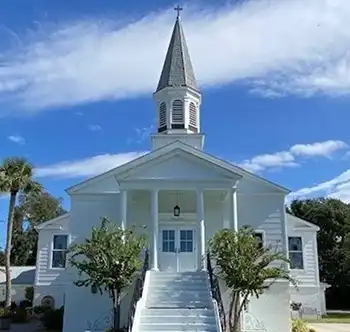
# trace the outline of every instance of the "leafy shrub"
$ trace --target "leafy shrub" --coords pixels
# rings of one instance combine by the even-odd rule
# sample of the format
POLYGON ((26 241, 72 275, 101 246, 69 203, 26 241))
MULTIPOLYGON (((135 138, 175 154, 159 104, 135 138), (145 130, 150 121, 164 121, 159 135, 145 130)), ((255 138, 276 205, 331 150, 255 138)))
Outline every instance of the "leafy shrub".
POLYGON ((41 320, 45 328, 50 329, 57 330, 61 330, 63 327, 63 321, 64 307, 62 306, 61 308, 57 309, 49 309, 45 311, 43 316, 41 320))
POLYGON ((305 321, 301 320, 296 320, 292 322, 292 332, 309 332, 309 330, 305 321))
POLYGON ((11 318, 13 315, 13 313, 10 307, 6 308, 0 308, 0 318, 11 318))
POLYGON ((26 300, 22 300, 19 305, 19 308, 23 308, 23 309, 25 308, 32 307, 32 301, 26 300))
POLYGON ((16 309, 17 309, 18 306, 17 305, 15 301, 12 301, 10 307, 12 312, 13 311, 16 309))
POLYGON ((49 310, 49 308, 39 305, 38 306, 34 306, 33 308, 33 312, 36 314, 41 314, 49 310))
POLYGON ((32 302, 34 298, 34 287, 26 287, 25 290, 25 300, 30 301, 28 302, 32 302))
POLYGON ((12 321, 15 323, 24 323, 28 321, 28 319, 29 319, 27 310, 24 308, 17 308, 13 313, 12 317, 12 321))

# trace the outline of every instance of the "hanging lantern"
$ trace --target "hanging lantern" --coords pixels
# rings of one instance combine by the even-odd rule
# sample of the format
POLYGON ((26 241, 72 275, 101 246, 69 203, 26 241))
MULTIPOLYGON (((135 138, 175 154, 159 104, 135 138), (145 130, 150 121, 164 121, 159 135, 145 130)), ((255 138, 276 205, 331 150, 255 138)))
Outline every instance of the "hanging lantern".
POLYGON ((96 294, 98 290, 97 285, 96 284, 92 284, 91 287, 91 292, 92 294, 96 294))
POLYGON ((179 217, 180 215, 180 207, 177 205, 176 205, 173 210, 174 215, 175 217, 179 217))

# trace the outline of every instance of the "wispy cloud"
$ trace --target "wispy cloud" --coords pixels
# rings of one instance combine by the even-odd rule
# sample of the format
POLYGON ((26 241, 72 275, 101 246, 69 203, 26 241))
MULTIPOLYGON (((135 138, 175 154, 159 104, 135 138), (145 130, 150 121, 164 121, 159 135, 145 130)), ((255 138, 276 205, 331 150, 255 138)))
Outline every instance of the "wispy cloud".
POLYGON ((19 144, 25 144, 25 140, 24 137, 23 137, 19 135, 10 135, 9 137, 8 135, 8 140, 9 140, 14 143, 19 144))
POLYGON ((326 156, 324 157, 330 156, 335 152, 339 150, 347 148, 348 146, 345 142, 338 140, 330 140, 322 142, 318 142, 311 144, 297 144, 293 146, 290 150, 290 152, 297 156, 326 156))
MULTIPOLYGON (((271 97, 292 94, 308 96, 318 92, 334 95, 348 95, 350 91, 350 32, 348 28, 350 19, 350 2, 342 0, 300 0, 286 1, 253 0, 216 8, 197 8, 192 5, 183 12, 183 20, 188 42, 198 79, 202 86, 208 87, 238 81, 248 84, 253 91, 271 97)), ((134 20, 130 17, 122 21, 115 18, 100 23, 102 19, 62 24, 53 28, 44 25, 37 31, 32 31, 13 48, 2 52, 0 72, 0 101, 15 104, 20 112, 32 113, 56 106, 69 105, 105 99, 116 99, 136 97, 154 90, 161 68, 174 19, 174 12, 170 9, 151 13, 139 20, 134 20), (142 49, 142 62, 138 51, 142 49)), ((4 107, 0 113, 9 114, 4 107)))
POLYGON ((139 152, 132 152, 116 154, 108 154, 98 155, 91 157, 83 159, 71 161, 67 161, 61 162, 54 164, 36 168, 35 173, 37 177, 69 178, 88 177, 97 175, 121 165, 126 163, 146 153, 146 152, 141 151, 139 152))
POLYGON ((293 146, 287 151, 283 151, 271 154, 265 154, 256 156, 251 159, 243 161, 240 165, 250 171, 255 172, 260 172, 268 169, 272 169, 289 167, 293 167, 300 166, 297 159, 301 157, 307 158, 314 157, 329 157, 338 150, 342 150, 347 148, 348 146, 345 142, 337 140, 328 140, 321 142, 317 142, 310 144, 297 144, 293 146))
MULTIPOLYGON (((144 155, 148 151, 134 151, 130 152, 115 154, 105 154, 93 156, 78 160, 66 161, 36 168, 36 177, 42 177, 74 178, 83 177, 94 176, 126 163, 140 156, 144 155)), ((238 164, 253 172, 260 172, 265 170, 283 167, 293 167, 298 166, 297 157, 299 157, 292 152, 297 146, 299 150, 304 146, 310 149, 304 151, 303 157, 326 156, 328 157, 330 154, 328 146, 330 141, 325 141, 312 144, 301 144, 295 145, 288 151, 284 151, 271 154, 266 154, 253 157, 252 159, 244 161, 238 164), (317 147, 317 155, 314 150, 308 147, 313 146, 317 147), (319 145, 324 145, 325 147, 322 154, 319 145)), ((343 141, 343 144, 338 144, 338 150, 346 147, 346 145, 343 141)), ((337 151, 333 148, 333 152, 337 151)), ((333 141, 337 142, 341 141, 333 141)))
POLYGON ((154 128, 155 128, 154 124, 151 125, 146 127, 138 128, 134 128, 133 138, 129 138, 128 141, 128 143, 134 143, 139 144, 143 142, 147 139, 149 139, 149 138, 153 131, 154 133, 154 128))
POLYGON ((100 125, 88 125, 88 129, 91 131, 98 131, 102 129, 100 125))
POLYGON ((310 187, 306 187, 291 193, 288 196, 288 201, 295 199, 301 199, 309 197, 325 196, 330 197, 336 198, 342 200, 347 203, 350 203, 350 168, 334 178, 315 185, 310 187))

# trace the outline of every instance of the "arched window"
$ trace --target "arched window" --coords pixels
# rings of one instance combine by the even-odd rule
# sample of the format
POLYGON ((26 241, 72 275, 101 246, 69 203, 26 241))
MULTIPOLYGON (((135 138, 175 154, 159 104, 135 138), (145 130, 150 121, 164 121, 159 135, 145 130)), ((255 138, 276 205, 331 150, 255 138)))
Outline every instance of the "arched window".
POLYGON ((160 105, 159 110, 159 126, 160 128, 166 126, 166 105, 163 101, 160 105))
POLYGON ((183 124, 184 122, 184 108, 183 101, 181 100, 174 100, 172 106, 172 123, 183 124))
POLYGON ((197 111, 196 106, 192 101, 189 106, 189 125, 195 127, 197 127, 197 111))

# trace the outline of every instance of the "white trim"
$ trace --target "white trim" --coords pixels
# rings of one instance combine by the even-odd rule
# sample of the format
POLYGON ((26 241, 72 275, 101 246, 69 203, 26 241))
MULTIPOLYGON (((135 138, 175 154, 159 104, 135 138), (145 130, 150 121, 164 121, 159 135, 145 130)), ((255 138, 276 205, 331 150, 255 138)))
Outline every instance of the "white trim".
POLYGON ((71 194, 83 188, 88 185, 104 179, 113 174, 119 174, 144 163, 146 163, 161 156, 174 151, 183 151, 220 167, 240 177, 240 178, 244 176, 253 180, 264 183, 275 188, 277 192, 281 192, 287 195, 291 191, 287 189, 260 177, 241 168, 211 155, 182 142, 176 141, 137 158, 129 162, 118 167, 73 186, 66 189, 67 194, 71 194))
MULTIPOLYGON (((307 263, 305 258, 304 245, 304 239, 302 235, 288 235, 288 244, 287 242, 288 256, 290 260, 289 253, 290 253, 289 246, 289 238, 300 238, 301 240, 301 251, 302 255, 303 267, 302 269, 294 268, 293 269, 290 265, 290 271, 293 271, 303 273, 307 271, 307 263)), ((291 251, 294 252, 300 252, 298 251, 291 251)))
POLYGON ((266 238, 266 231, 263 229, 261 229, 257 228, 259 229, 254 229, 254 235, 257 234, 261 234, 262 236, 262 241, 263 247, 265 247, 267 243, 266 238))
MULTIPOLYGON (((66 254, 65 266, 64 268, 58 267, 53 267, 52 264, 54 247, 54 237, 57 236, 67 236, 67 251, 69 247, 71 242, 71 235, 68 233, 53 233, 51 236, 50 246, 49 263, 48 269, 51 270, 57 270, 61 271, 66 269, 68 267, 67 260, 67 256, 66 254)), ((65 250, 60 250, 63 251, 65 250)))
POLYGON ((49 224, 59 222, 65 219, 70 217, 70 213, 67 213, 52 219, 44 222, 37 226, 35 226, 36 231, 37 230, 40 230, 47 227, 49 224))
POLYGON ((320 227, 310 222, 300 218, 288 213, 286 213, 286 215, 287 223, 289 218, 292 220, 294 219, 295 222, 302 224, 306 226, 295 226, 296 229, 299 229, 303 231, 307 231, 309 229, 315 231, 319 231, 320 229, 320 227))

